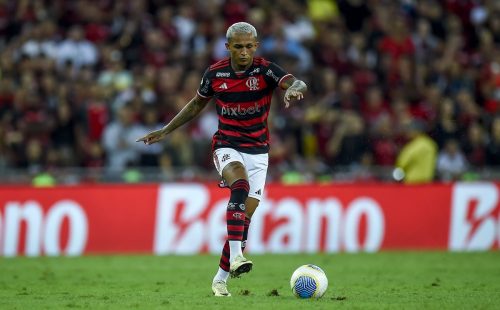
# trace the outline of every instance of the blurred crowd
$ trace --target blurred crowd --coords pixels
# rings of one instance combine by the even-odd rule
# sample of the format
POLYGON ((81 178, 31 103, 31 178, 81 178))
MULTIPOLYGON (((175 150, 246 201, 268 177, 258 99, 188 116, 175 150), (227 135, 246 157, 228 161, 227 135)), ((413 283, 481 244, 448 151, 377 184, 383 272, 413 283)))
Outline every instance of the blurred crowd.
POLYGON ((415 130, 429 138, 430 150, 435 153, 430 179, 457 180, 469 171, 500 166, 500 1, 490 0, 336 0, 92 0, 0 0, 0 169, 22 168, 34 173, 69 167, 91 168, 109 175, 143 167, 152 167, 163 181, 179 177, 204 178, 191 171, 214 171, 210 149, 211 136, 217 130, 217 117, 211 105, 195 120, 176 131, 162 144, 147 146, 134 142, 138 137, 165 124, 194 96, 202 74, 208 65, 226 56, 224 31, 235 21, 248 21, 257 28, 261 44, 259 54, 277 63, 310 85, 305 99, 285 109, 282 100, 283 92, 277 92, 269 122, 271 128, 270 179, 290 182, 332 179, 332 171, 340 169, 357 172, 356 179, 374 180, 373 167, 396 167, 401 152, 414 136, 415 130))

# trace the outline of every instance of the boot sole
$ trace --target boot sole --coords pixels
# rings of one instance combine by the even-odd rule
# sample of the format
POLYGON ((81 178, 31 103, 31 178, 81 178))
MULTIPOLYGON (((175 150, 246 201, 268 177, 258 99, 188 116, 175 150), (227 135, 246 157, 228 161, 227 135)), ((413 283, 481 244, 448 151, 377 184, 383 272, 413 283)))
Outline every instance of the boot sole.
POLYGON ((251 271, 253 266, 253 263, 249 262, 245 262, 233 271, 230 274, 232 279, 233 278, 237 278, 241 276, 242 274, 247 273, 251 271))

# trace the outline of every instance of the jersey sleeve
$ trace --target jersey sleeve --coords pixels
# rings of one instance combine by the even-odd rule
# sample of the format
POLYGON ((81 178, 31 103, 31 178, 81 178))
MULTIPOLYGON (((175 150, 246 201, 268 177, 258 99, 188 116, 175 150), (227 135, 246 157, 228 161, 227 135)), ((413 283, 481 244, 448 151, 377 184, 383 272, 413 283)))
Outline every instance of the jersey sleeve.
POLYGON ((265 71, 265 77, 268 84, 271 85, 276 88, 283 84, 282 83, 282 82, 289 78, 291 78, 294 76, 291 74, 286 72, 286 71, 276 64, 272 62, 270 62, 265 71))
POLYGON ((207 69, 204 74, 201 80, 200 85, 197 91, 198 95, 201 97, 205 98, 209 98, 213 97, 214 93, 212 86, 212 83, 209 72, 209 69, 207 69))

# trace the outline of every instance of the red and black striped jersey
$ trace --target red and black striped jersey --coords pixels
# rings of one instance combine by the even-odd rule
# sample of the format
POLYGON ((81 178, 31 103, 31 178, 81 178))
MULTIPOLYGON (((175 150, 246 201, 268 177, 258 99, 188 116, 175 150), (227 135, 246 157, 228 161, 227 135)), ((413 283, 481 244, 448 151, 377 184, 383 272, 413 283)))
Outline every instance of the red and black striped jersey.
POLYGON ((230 58, 224 59, 212 65, 205 71, 197 94, 204 98, 214 97, 219 122, 218 130, 214 135, 212 141, 213 150, 220 148, 229 147, 245 153, 254 154, 267 153, 269 149, 269 134, 267 122, 273 92, 284 80, 293 77, 277 65, 260 57, 255 57, 252 64, 246 71, 239 73, 235 72, 231 66, 230 58))

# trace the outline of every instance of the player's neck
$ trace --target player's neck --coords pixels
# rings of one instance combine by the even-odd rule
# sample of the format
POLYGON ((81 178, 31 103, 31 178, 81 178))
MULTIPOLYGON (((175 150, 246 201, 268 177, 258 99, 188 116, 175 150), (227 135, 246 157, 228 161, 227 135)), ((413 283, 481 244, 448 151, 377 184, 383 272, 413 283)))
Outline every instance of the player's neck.
POLYGON ((231 66, 235 73, 239 73, 244 72, 249 68, 251 67, 253 63, 253 58, 252 60, 248 65, 244 66, 243 66, 236 64, 231 58, 231 66))

